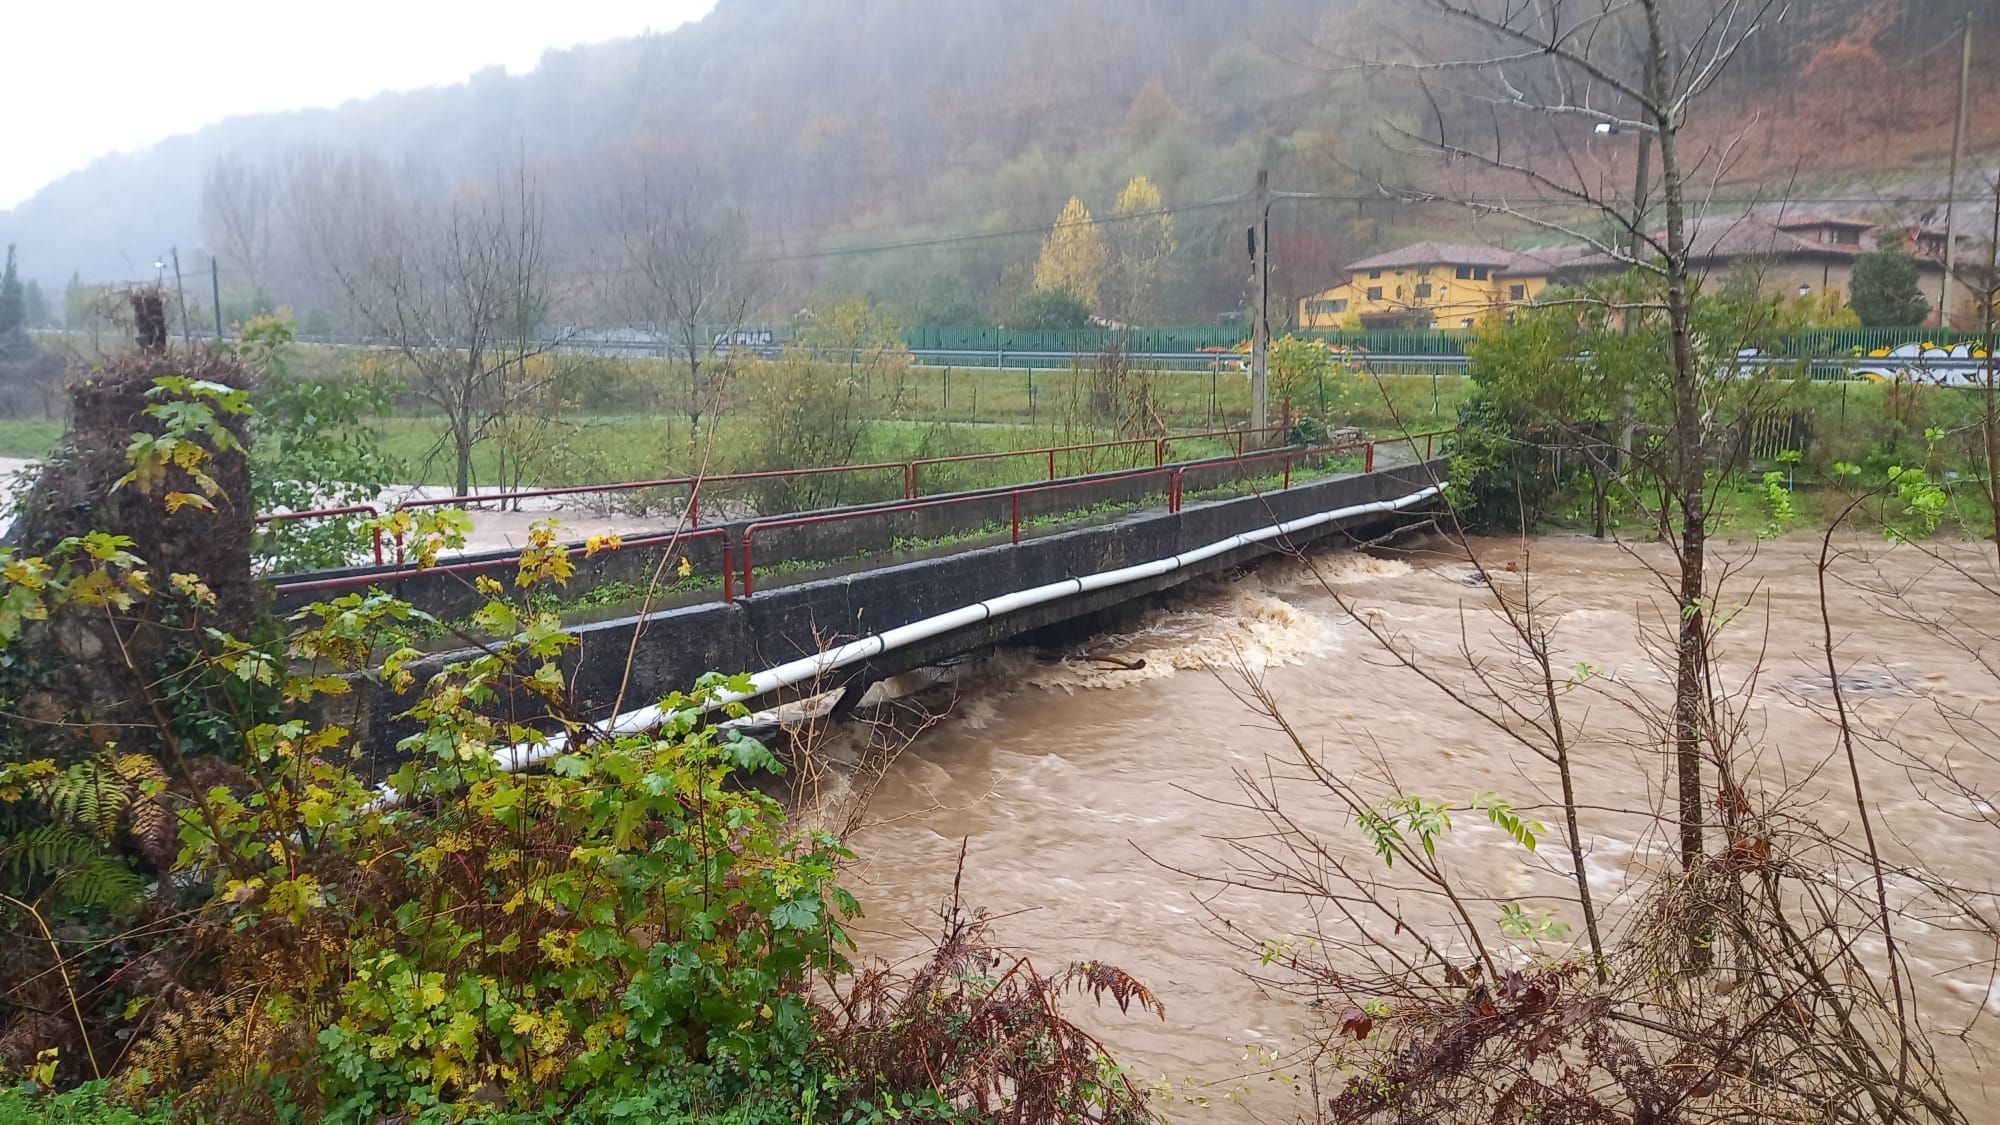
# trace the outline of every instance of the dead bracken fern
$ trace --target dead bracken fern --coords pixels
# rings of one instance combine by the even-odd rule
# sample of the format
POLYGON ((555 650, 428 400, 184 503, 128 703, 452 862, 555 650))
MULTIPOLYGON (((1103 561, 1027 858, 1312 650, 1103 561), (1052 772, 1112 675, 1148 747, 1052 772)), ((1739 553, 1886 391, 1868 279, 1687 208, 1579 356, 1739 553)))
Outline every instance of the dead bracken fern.
POLYGON ((1160 1019, 1165 1020, 1165 1006, 1141 983, 1119 968, 1099 961, 1075 962, 1057 980, 1059 987, 1072 987, 1088 992, 1100 1005, 1107 993, 1118 1002, 1121 1012, 1129 1013, 1131 1004, 1137 1002, 1143 1010, 1152 1010, 1160 1019))
POLYGON ((1052 976, 1043 976, 1028 958, 1004 952, 989 941, 987 912, 962 909, 955 883, 952 901, 939 911, 944 930, 929 955, 909 972, 880 964, 859 970, 820 1012, 830 1049, 863 1081, 862 1098, 899 1089, 931 1089, 980 1120, 1010 1125, 1043 1125, 1060 1122, 1137 1122, 1154 1120, 1144 1092, 1110 1060, 1101 1042, 1063 1016, 1059 999, 1066 990, 1087 994, 1101 1004, 1107 995, 1128 1013, 1133 1005, 1165 1019, 1164 1005, 1149 989, 1121 969, 1099 961, 1079 962, 1052 976))

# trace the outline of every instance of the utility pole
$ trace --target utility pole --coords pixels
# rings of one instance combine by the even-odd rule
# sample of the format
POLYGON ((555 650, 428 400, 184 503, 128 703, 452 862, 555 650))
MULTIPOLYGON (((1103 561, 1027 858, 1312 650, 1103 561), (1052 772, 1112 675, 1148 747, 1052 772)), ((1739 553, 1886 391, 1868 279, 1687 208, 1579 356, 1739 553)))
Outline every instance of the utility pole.
POLYGON ((1940 291, 1939 307, 1939 327, 1949 328, 1949 301, 1955 276, 1956 252, 1953 224, 1955 192, 1964 140, 1968 109, 1969 77, 1972 55, 1972 19, 1969 10, 1964 19, 1959 89, 1949 176, 1946 188, 1944 228, 1945 242, 1945 269, 1940 291))
POLYGON ((182 281, 182 275, 176 246, 171 248, 171 258, 176 277, 176 285, 177 299, 180 306, 180 315, 184 345, 191 340, 185 296, 182 281))
POLYGON ((212 301, 214 312, 214 338, 219 341, 223 338, 223 325, 219 294, 219 261, 211 254, 211 279, 212 301))
POLYGON ((1268 169, 1259 169, 1256 178, 1255 193, 1258 221, 1250 230, 1249 241, 1257 292, 1253 315, 1251 395, 1253 442, 1263 445, 1268 419, 1268 361, 1269 339, 1268 306, 1269 276, 1269 217, 1271 198, 1268 169))

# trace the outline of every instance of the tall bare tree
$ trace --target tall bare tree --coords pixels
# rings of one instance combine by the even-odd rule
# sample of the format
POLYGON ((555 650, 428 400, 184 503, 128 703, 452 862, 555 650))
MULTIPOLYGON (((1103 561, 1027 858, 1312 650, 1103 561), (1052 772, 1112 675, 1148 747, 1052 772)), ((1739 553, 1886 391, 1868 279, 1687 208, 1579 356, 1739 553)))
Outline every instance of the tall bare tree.
POLYGON ((665 177, 643 163, 630 168, 612 191, 606 217, 619 262, 609 275, 609 304, 635 326, 654 335, 687 369, 683 409, 689 422, 691 443, 721 387, 715 374, 726 369, 729 343, 765 294, 766 272, 747 258, 747 238, 743 216, 719 198, 719 193, 698 169, 665 177))
POLYGON ((1697 346, 1690 225, 1701 201, 1690 199, 1690 183, 1717 177, 1728 147, 1712 148, 1690 168, 1681 141, 1696 106, 1738 54, 1786 11, 1784 0, 1427 0, 1444 22, 1430 41, 1449 45, 1364 60, 1361 64, 1407 78, 1422 87, 1433 106, 1449 102, 1482 110, 1495 121, 1492 133, 1447 134, 1441 113, 1434 132, 1399 130, 1400 137, 1442 158, 1441 176, 1462 186, 1410 194, 1520 220, 1571 239, 1576 255, 1636 271, 1643 282, 1635 296, 1619 299, 1631 316, 1662 318, 1671 342, 1659 370, 1671 418, 1664 441, 1665 525, 1676 547, 1677 574, 1670 576, 1679 611, 1673 650, 1674 699, 1670 734, 1682 865, 1692 870, 1704 851, 1703 745, 1712 705, 1703 669, 1708 621, 1708 469, 1716 393, 1728 374, 1697 346), (1621 139, 1639 167, 1632 192, 1624 191, 1621 139), (1657 169, 1640 156, 1657 154, 1657 169), (1657 221, 1646 206, 1658 200, 1657 221))
POLYGON ((225 155, 210 166, 204 176, 201 204, 203 234, 213 254, 227 269, 225 276, 231 289, 260 299, 266 295, 277 210, 277 178, 269 168, 257 166, 237 155, 225 155))
MULTIPOLYGON (((1781 787, 1756 783, 1760 652, 1742 666, 1718 657, 1735 566, 1709 543, 1711 476, 1726 476, 1743 443, 1725 431, 1731 413, 1771 384, 1739 369, 1735 345, 1751 336, 1758 300, 1706 297, 1696 260, 1715 232, 1689 184, 1714 179, 1726 139, 1689 164, 1682 143, 1699 97, 1782 4, 1735 0, 1430 0, 1450 22, 1425 30, 1429 50, 1370 64, 1414 78, 1436 106, 1457 98, 1515 118, 1492 142, 1414 128, 1401 134, 1443 157, 1438 180, 1472 169, 1452 190, 1418 193, 1566 233, 1577 260, 1627 274, 1575 294, 1603 324, 1627 314, 1642 327, 1659 429, 1641 456, 1662 486, 1667 564, 1630 552, 1662 580, 1672 605, 1641 617, 1640 645, 1668 674, 1656 696, 1650 683, 1591 684, 1595 671, 1557 656, 1556 610, 1534 584, 1527 539, 1499 579, 1470 540, 1464 554, 1492 583, 1493 649, 1482 649, 1461 620, 1457 660, 1419 647, 1329 585, 1328 593, 1406 669, 1555 769, 1569 857, 1550 871, 1573 880, 1590 956, 1528 957, 1492 946, 1468 903, 1486 889, 1434 861, 1450 805, 1402 791, 1378 799, 1354 787, 1352 770, 1334 771, 1251 676, 1245 698, 1286 735, 1303 768, 1244 772, 1245 805, 1263 816, 1262 832, 1229 841, 1237 854, 1214 884, 1305 897, 1339 922, 1276 960, 1339 1018, 1326 1043, 1346 1076, 1322 1108, 1325 1121, 1557 1119, 1578 1122, 1968 1121, 1919 1019, 1903 912, 1981 913, 1967 929, 1990 936, 1990 907, 1886 852, 1886 826, 1865 790, 1852 737, 1840 749, 1858 834, 1788 772, 1781 787), (1643 834, 1663 820, 1677 829, 1678 865, 1637 879, 1638 895, 1599 898, 1587 877, 1579 813, 1609 811, 1576 785, 1573 752, 1615 740, 1636 746, 1646 775, 1662 757, 1672 780, 1662 808, 1635 810, 1643 834), (1594 184, 1596 126, 1641 138, 1660 158, 1656 178, 1634 194, 1660 200, 1658 221, 1594 184), (1288 791, 1300 777, 1347 807, 1398 879, 1371 876, 1322 844, 1323 803, 1301 818, 1288 791), (1630 715, 1608 726, 1583 701, 1595 695, 1630 715), (1899 879, 1924 888, 1897 903, 1888 889, 1899 879)), ((1567 935, 1503 906, 1500 932, 1535 944, 1567 935)), ((1845 734, 1841 659, 1831 616, 1825 618, 1825 670, 1845 734)), ((1518 824, 1481 794, 1470 803, 1525 843, 1518 824)))
POLYGON ((530 374, 527 362, 561 344, 562 334, 543 330, 552 299, 550 263, 544 240, 542 205, 533 175, 522 165, 496 173, 492 180, 462 183, 447 194, 432 189, 415 168, 396 172, 367 157, 318 154, 301 158, 292 169, 287 202, 315 268, 329 278, 359 325, 402 358, 413 374, 413 391, 441 412, 447 423, 457 490, 463 495, 473 486, 473 450, 523 398, 538 394, 542 380, 530 374))

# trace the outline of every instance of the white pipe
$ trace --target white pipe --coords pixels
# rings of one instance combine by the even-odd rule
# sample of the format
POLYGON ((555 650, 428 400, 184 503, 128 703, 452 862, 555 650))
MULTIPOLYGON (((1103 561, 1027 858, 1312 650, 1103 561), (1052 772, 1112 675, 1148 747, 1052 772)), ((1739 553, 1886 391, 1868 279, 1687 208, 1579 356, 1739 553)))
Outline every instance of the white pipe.
MULTIPOLYGON (((706 706, 710 709, 816 679, 829 671, 1007 613, 1082 593, 1155 577, 1242 547, 1337 520, 1399 510, 1440 493, 1448 482, 1439 482, 1400 498, 1345 507, 1254 529, 1166 558, 1077 578, 1070 578, 989 599, 852 641, 822 652, 772 667, 752 677, 753 689, 744 693, 726 693, 706 706)), ((511 744, 502 769, 519 770, 564 752, 571 738, 565 731, 535 742, 511 744)), ((664 718, 663 709, 653 704, 590 725, 594 733, 615 735, 641 732, 658 725, 664 718)))

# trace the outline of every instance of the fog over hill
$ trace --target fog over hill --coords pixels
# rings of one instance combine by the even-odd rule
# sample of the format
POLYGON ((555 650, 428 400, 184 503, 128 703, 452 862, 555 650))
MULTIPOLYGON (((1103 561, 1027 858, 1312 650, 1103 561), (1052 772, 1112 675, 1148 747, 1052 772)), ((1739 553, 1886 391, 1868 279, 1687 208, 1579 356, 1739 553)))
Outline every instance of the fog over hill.
MULTIPOLYGON (((149 278, 154 255, 176 245, 187 262, 222 254, 226 280, 241 281, 202 193, 219 160, 238 173, 278 178, 306 152, 363 152, 445 193, 524 163, 538 186, 553 260, 576 278, 571 295, 586 308, 594 246, 616 230, 602 187, 619 170, 692 179, 743 217, 749 251, 782 267, 765 312, 779 315, 825 292, 865 291, 912 320, 988 316, 1033 258, 1034 236, 955 241, 955 236, 1046 226, 1072 194, 1101 215, 1130 176, 1147 175, 1176 214, 1176 250, 1158 314, 1176 320, 1208 319, 1243 299, 1242 213, 1193 205, 1244 192, 1261 165, 1282 189, 1367 193, 1378 183, 1422 183, 1429 170, 1384 140, 1386 124, 1424 131, 1478 127, 1481 111, 1338 66, 1348 55, 1392 55, 1443 33, 1402 0, 723 0, 707 18, 672 32, 551 52, 525 76, 491 69, 455 86, 381 95, 327 109, 241 117, 89 164, 0 215, 0 242, 19 242, 23 271, 57 293, 73 273, 87 282, 149 278), (864 254, 825 251, 914 242, 927 244, 864 254)), ((1757 180, 1936 165, 1950 132, 1949 60, 1956 16, 1945 5, 1884 0, 1795 0, 1721 91, 1728 125, 1749 128, 1731 174, 1757 180)), ((1280 293, 1300 293, 1331 280, 1343 262, 1445 222, 1437 213, 1387 205, 1293 204, 1274 215, 1280 293)), ((274 244, 260 271, 261 297, 310 307, 320 292, 309 263, 274 244)), ((2000 87, 1982 57, 1975 101, 2000 87)), ((1975 142, 2000 137, 2000 122, 1975 123, 1975 142)), ((2000 0, 1980 0, 1981 19, 1994 20, 2000 0)))

